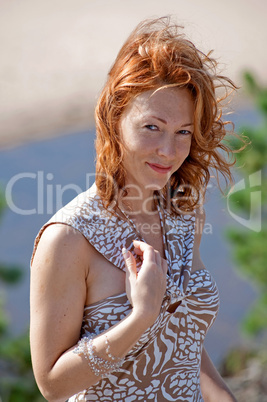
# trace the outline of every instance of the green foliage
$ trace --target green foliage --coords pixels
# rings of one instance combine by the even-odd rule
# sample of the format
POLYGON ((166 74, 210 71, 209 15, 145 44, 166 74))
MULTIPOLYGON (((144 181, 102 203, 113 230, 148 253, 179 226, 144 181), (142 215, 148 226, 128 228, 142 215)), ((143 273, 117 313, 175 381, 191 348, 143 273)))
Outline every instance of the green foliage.
POLYGON ((45 400, 38 391, 38 390, 33 388, 35 387, 31 377, 30 379, 28 375, 22 378, 9 382, 6 383, 7 388, 11 389, 11 391, 8 395, 8 399, 3 399, 3 402, 5 401, 12 402, 27 402, 31 401, 38 402, 44 402, 45 400))
MULTIPOLYGON (((16 338, 12 337, 9 330, 9 323, 8 318, 5 312, 5 305, 3 292, 0 286, 0 402, 39 402, 44 401, 36 385, 32 371, 30 351, 29 341, 29 337, 28 333, 16 338)), ((22 277, 22 271, 20 267, 12 265, 0 264, 0 283, 14 286, 22 277)), ((5 201, 3 193, 0 188, 0 218, 5 210, 5 201)))
POLYGON ((1 341, 0 349, 0 353, 1 357, 5 360, 10 367, 16 367, 16 372, 20 372, 22 374, 26 374, 27 370, 31 367, 31 363, 29 343, 29 339, 28 333, 24 335, 14 339, 6 337, 2 343, 1 341))
POLYGON ((11 284, 14 284, 18 282, 22 277, 22 272, 19 266, 9 265, 0 264, 0 281, 11 284))
POLYGON ((229 351, 221 366, 220 371, 221 375, 224 377, 233 376, 239 373, 246 368, 248 360, 254 357, 255 357, 255 352, 252 350, 248 350, 244 348, 238 349, 240 348, 236 348, 229 351))
POLYGON ((0 382, 1 396, 3 402, 33 401, 35 402, 44 401, 36 385, 32 371, 29 341, 29 337, 28 333, 17 338, 13 339, 9 336, 11 334, 6 333, 5 336, 0 337, 0 359, 1 363, 0 374, 1 379, 0 382))
POLYGON ((250 173, 257 171, 263 167, 266 162, 267 147, 266 134, 266 128, 267 127, 263 126, 258 128, 245 127, 241 127, 240 130, 247 138, 251 140, 251 144, 242 152, 236 155, 237 163, 241 170, 250 173))
POLYGON ((267 324, 267 307, 266 309, 267 303, 267 294, 265 293, 261 293, 261 295, 250 311, 250 312, 244 320, 243 324, 243 328, 245 332, 249 335, 253 336, 255 333, 259 333, 261 330, 266 328, 267 324))
MULTIPOLYGON (((267 369, 267 352, 266 343, 263 343, 259 345, 258 344, 251 347, 251 344, 249 347, 241 346, 230 350, 222 363, 220 368, 220 372, 223 377, 231 377, 242 374, 242 372, 246 371, 244 382, 255 381, 255 361, 256 363, 257 371, 260 369, 263 375, 263 380, 267 369), (248 372, 249 374, 250 379, 248 379, 248 372)), ((264 395, 266 395, 266 388, 264 385, 264 395)), ((249 401, 253 400, 249 398, 247 399, 241 399, 243 400, 249 401)), ((264 399, 256 399, 259 401, 264 399)), ((259 379, 258 375, 256 378, 259 379)))
POLYGON ((1 337, 6 333, 6 331, 8 324, 8 320, 6 314, 4 312, 4 302, 3 297, 0 292, 0 339, 1 341, 1 337))
POLYGON ((236 229, 232 229, 228 231, 228 236, 231 241, 231 243, 234 247, 233 253, 234 253, 235 260, 241 263, 241 267, 242 271, 249 279, 252 282, 262 291, 266 290, 267 284, 267 268, 266 264, 267 260, 267 249, 266 245, 267 233, 267 228, 264 227, 260 232, 254 232, 250 230, 246 230, 240 231, 236 229))
MULTIPOLYGON (((267 249, 266 245, 267 235, 266 213, 267 195, 267 180, 266 176, 267 164, 267 88, 261 88, 253 75, 247 72, 244 76, 245 85, 248 92, 252 97, 256 106, 262 117, 262 122, 260 126, 256 127, 241 127, 239 131, 248 138, 250 143, 246 149, 236 155, 238 170, 239 174, 244 177, 245 183, 245 188, 234 193, 229 198, 229 203, 231 210, 242 215, 245 219, 249 219, 252 209, 261 209, 262 226, 260 231, 253 231, 253 228, 249 229, 243 228, 242 229, 232 228, 228 230, 227 235, 232 245, 234 258, 240 271, 246 276, 255 284, 259 292, 259 297, 245 319, 242 326, 245 333, 252 336, 267 328, 267 249), (250 179, 255 172, 261 172, 261 182, 259 186, 251 187, 250 179), (253 192, 260 192, 260 197, 253 198, 253 192)), ((236 149, 236 138, 232 145, 236 149)))
POLYGON ((267 114, 267 88, 262 88, 259 84, 254 76, 249 72, 245 72, 244 75, 244 79, 248 93, 252 95, 254 99, 256 106, 262 113, 266 118, 267 114))
POLYGON ((0 186, 0 219, 2 215, 2 213, 3 213, 6 206, 6 203, 4 193, 2 189, 1 188, 0 186))

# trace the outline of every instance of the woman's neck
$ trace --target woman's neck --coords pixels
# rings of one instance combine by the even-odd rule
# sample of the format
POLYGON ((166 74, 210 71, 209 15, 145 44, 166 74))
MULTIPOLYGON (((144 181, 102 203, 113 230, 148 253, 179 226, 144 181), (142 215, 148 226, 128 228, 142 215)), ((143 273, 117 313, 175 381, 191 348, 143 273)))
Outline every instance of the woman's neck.
POLYGON ((118 205, 121 210, 130 215, 134 216, 138 215, 145 216, 154 214, 156 210, 155 204, 154 191, 147 192, 146 194, 132 190, 128 190, 125 195, 125 191, 119 198, 118 205))

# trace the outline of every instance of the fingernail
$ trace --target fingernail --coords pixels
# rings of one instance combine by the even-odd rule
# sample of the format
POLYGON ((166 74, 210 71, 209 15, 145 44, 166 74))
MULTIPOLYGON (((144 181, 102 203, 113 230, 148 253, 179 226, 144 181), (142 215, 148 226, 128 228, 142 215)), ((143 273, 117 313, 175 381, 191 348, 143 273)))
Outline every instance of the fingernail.
POLYGON ((123 255, 126 260, 129 256, 129 253, 127 249, 123 247, 122 250, 123 255))

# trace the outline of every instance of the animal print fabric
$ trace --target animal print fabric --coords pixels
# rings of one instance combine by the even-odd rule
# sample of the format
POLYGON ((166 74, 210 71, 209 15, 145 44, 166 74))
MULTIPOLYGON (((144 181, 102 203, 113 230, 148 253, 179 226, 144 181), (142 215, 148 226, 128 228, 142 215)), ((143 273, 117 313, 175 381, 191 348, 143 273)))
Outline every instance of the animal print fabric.
MULTIPOLYGON (((166 401, 175 401, 198 402, 203 401, 200 386, 200 368, 202 348, 205 336, 216 317, 219 304, 218 290, 209 272, 203 268, 191 273, 195 225, 195 214, 173 217, 164 209, 165 227, 169 252, 166 257, 173 275, 167 277, 167 287, 159 316, 151 327, 145 331, 139 340, 126 356, 124 363, 120 369, 102 379, 95 385, 70 398, 68 402, 81 401, 120 402, 143 401, 161 402, 166 401)), ((100 198, 91 189, 77 197, 69 204, 58 212, 41 230, 36 239, 34 253, 43 230, 50 224, 60 222, 71 226, 80 231, 102 255, 120 269, 125 270, 121 249, 125 247, 132 251, 132 241, 137 236, 130 224, 103 208, 100 198)), ((99 334, 122 320, 132 309, 125 292, 118 295, 114 295, 84 308, 84 314, 81 331, 81 337, 91 334, 99 334)))

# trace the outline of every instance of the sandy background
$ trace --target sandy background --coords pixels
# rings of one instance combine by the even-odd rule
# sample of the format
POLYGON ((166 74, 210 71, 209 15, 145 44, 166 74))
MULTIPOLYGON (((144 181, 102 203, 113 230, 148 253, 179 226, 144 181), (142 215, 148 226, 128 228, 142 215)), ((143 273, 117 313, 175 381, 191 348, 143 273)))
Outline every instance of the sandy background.
MULTIPOLYGON (((106 74, 120 47, 130 32, 141 19, 152 17, 173 14, 178 22, 185 26, 185 31, 193 41, 205 51, 215 49, 215 56, 220 60, 225 73, 231 76, 237 83, 241 84, 241 73, 245 68, 254 71, 264 84, 267 80, 267 58, 266 54, 267 30, 266 24, 267 6, 266 0, 226 0, 222 2, 211 0, 160 0, 114 0, 110 1, 106 0, 0 0, 0 147, 7 147, 60 134, 82 130, 94 126, 93 111, 97 96, 105 80, 106 74)), ((236 102, 239 106, 243 102, 239 95, 236 102)))

